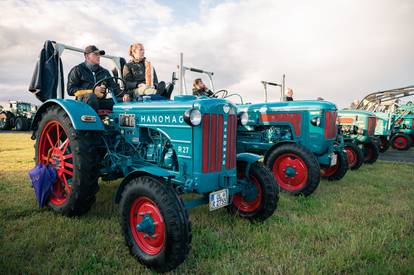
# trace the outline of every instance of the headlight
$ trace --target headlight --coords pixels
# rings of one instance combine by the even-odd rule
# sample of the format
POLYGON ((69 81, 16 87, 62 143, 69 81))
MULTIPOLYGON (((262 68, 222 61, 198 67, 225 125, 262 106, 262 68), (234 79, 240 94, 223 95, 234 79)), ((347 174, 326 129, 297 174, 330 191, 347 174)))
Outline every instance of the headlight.
POLYGON ((191 126, 196 126, 200 124, 202 119, 202 116, 200 111, 195 109, 189 109, 191 110, 187 110, 184 114, 184 121, 191 126))
POLYGON ((240 124, 244 126, 245 125, 247 124, 249 117, 248 118, 248 114, 247 112, 243 112, 241 113, 240 113, 238 117, 240 124))
POLYGON ((320 117, 313 117, 311 120, 311 124, 315 126, 320 126, 320 121, 321 123, 320 117))

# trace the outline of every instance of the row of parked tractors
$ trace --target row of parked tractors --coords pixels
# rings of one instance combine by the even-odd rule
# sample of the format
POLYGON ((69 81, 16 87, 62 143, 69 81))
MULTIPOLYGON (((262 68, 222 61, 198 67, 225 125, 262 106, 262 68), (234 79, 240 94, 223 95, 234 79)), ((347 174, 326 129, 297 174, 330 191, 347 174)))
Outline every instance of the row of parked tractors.
MULTIPOLYGON (((198 97, 182 94, 173 99, 155 100, 148 96, 132 102, 118 102, 116 95, 112 93, 113 109, 96 111, 83 102, 65 98, 61 89, 57 98, 48 99, 41 105, 34 118, 31 127, 35 144, 35 162, 51 165, 56 169, 58 178, 52 189, 48 205, 52 210, 67 216, 78 216, 87 213, 93 204, 99 188, 98 179, 102 181, 122 179, 114 196, 115 203, 119 203, 121 228, 130 251, 141 263, 159 272, 172 270, 182 263, 189 253, 192 238, 191 227, 187 210, 206 203, 211 211, 223 207, 231 214, 253 221, 264 221, 272 215, 277 207, 280 189, 295 196, 309 196, 316 190, 322 177, 330 181, 337 181, 344 177, 349 169, 357 170, 363 163, 373 164, 378 156, 378 139, 375 135, 377 119, 372 113, 361 111, 338 111, 334 104, 326 101, 301 101, 248 104, 235 104, 228 100, 229 94, 222 90, 215 93, 219 98, 198 97), (182 195, 188 193, 196 194, 188 200, 183 200, 182 195)), ((82 50, 60 44, 52 43, 59 55, 66 49, 82 52, 82 50)), ((120 58, 108 56, 114 63, 121 77, 120 58)), ((124 85, 122 78, 113 77, 122 92, 124 85)))

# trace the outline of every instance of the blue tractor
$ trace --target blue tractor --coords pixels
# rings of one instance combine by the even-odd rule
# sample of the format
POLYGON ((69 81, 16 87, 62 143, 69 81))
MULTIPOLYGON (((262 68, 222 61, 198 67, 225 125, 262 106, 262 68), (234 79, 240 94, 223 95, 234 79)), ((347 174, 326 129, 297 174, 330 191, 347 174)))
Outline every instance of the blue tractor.
POLYGON ((242 153, 248 152, 262 155, 264 163, 272 172, 281 189, 295 195, 307 196, 313 193, 319 184, 321 176, 329 180, 340 180, 346 173, 348 169, 347 158, 342 145, 336 141, 337 128, 336 123, 337 109, 335 105, 326 101, 313 101, 267 102, 267 85, 278 86, 284 86, 279 84, 263 81, 265 92, 265 102, 254 104, 244 104, 241 96, 236 93, 230 94, 225 90, 219 90, 215 91, 212 77, 215 73, 199 69, 184 66, 181 60, 180 69, 183 89, 186 95, 185 72, 191 72, 204 74, 208 77, 210 86, 214 92, 213 97, 236 98, 239 102, 237 108, 239 124, 237 130, 237 152, 242 153))
MULTIPOLYGON (((278 200, 278 189, 271 173, 259 160, 259 156, 252 154, 236 154, 237 110, 234 105, 223 99, 198 99, 192 96, 177 96, 172 100, 155 100, 146 96, 136 101, 126 103, 118 102, 116 93, 122 92, 122 79, 113 77, 101 81, 117 81, 118 88, 110 92, 114 103, 113 109, 96 111, 86 104, 76 100, 64 98, 63 86, 59 80, 57 98, 45 101, 35 115, 32 125, 36 162, 52 165, 57 171, 58 179, 53 186, 48 205, 54 211, 67 216, 77 216, 86 213, 94 203, 99 188, 98 179, 107 180, 122 179, 114 197, 119 206, 121 228, 130 251, 141 263, 159 272, 172 270, 182 263, 189 253, 191 240, 191 226, 187 210, 202 204, 208 204, 211 211, 225 206, 229 212, 252 221, 263 221, 274 213, 278 200), (196 193, 190 200, 184 201, 181 195, 187 193, 196 193)), ((60 56, 64 50, 83 51, 76 48, 53 42, 53 46, 60 56)), ((114 62, 117 72, 121 75, 121 57, 105 56, 114 62)))

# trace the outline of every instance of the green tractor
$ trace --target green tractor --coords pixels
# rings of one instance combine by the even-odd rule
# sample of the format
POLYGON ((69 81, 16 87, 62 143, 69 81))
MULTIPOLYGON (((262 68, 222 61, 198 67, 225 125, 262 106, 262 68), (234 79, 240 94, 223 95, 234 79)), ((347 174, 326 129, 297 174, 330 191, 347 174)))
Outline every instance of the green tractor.
POLYGON ((338 113, 338 124, 339 132, 343 137, 345 144, 344 149, 348 157, 348 165, 351 170, 356 170, 364 163, 373 164, 378 159, 379 151, 374 133, 377 119, 374 113, 361 110, 340 110, 338 113))
POLYGON ((32 117, 33 117, 36 111, 36 107, 30 103, 21 101, 8 101, 10 102, 0 103, 0 130, 11 130, 14 128, 18 131, 25 131, 29 130, 32 121, 32 117))
POLYGON ((414 104, 410 103, 402 104, 399 102, 401 98, 409 97, 414 95, 414 85, 400 88, 377 92, 369 94, 361 101, 356 109, 374 112, 377 117, 377 124, 375 130, 375 136, 379 138, 379 148, 380 152, 384 152, 388 149, 390 145, 395 149, 400 150, 408 150, 414 142, 414 104))

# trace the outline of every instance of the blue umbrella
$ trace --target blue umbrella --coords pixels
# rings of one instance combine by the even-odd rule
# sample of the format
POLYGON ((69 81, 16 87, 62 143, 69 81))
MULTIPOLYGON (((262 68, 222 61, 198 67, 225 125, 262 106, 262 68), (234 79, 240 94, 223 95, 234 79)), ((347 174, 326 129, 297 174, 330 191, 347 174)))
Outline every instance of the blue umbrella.
POLYGON ((51 192, 53 184, 56 182, 57 175, 55 169, 51 166, 40 163, 29 171, 29 176, 32 182, 32 185, 35 191, 36 198, 38 202, 39 208, 43 208, 45 205, 51 192))

